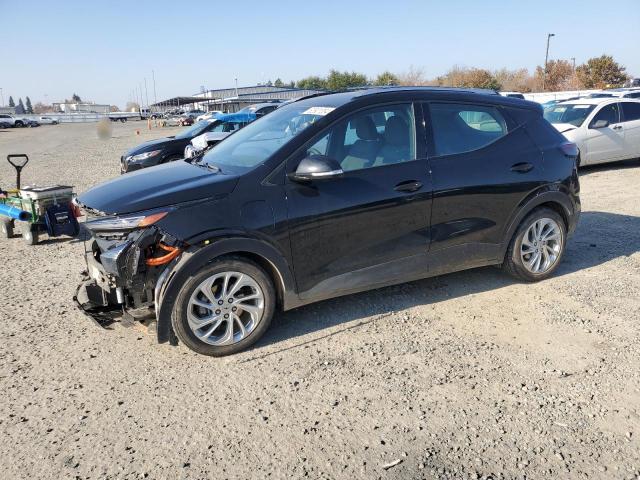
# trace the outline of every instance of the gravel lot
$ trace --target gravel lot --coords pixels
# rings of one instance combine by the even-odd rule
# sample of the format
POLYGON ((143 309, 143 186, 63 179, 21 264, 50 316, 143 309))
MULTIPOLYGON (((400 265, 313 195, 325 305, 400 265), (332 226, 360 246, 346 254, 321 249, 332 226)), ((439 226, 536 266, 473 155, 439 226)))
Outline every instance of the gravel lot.
MULTIPOLYGON (((343 479, 589 478, 640 479, 640 161, 633 161, 582 170, 583 217, 558 273, 548 281, 530 285, 517 283, 494 268, 477 269, 319 303, 277 316, 265 338, 252 350, 220 360, 197 355, 182 346, 159 345, 143 327, 99 329, 74 308, 71 299, 84 267, 80 241, 54 240, 29 248, 18 237, 0 245, 2 276, 0 303, 0 467, 3 479, 119 478, 320 478, 343 479)), ((143 121, 114 125, 111 139, 99 140, 95 124, 45 126, 35 129, 0 130, 0 186, 13 186, 14 174, 4 157, 9 153, 29 153, 31 161, 23 173, 23 183, 72 183, 79 192, 119 173, 119 156, 124 149, 179 129, 147 130, 143 121)))

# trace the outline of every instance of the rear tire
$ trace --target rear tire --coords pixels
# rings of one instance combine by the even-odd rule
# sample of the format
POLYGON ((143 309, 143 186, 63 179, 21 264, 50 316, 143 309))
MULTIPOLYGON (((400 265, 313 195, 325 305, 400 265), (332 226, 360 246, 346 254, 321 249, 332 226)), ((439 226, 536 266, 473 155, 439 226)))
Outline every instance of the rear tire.
POLYGON ((31 246, 39 244, 39 234, 38 230, 34 227, 30 225, 25 225, 22 230, 22 235, 23 239, 27 245, 31 245, 31 246))
POLYGON ((253 262, 242 257, 226 256, 216 259, 200 268, 194 267, 188 279, 182 287, 177 297, 172 316, 172 326, 179 340, 192 350, 203 355, 214 356, 223 356, 240 352, 256 342, 269 327, 276 305, 276 295, 272 281, 263 269, 253 262))
POLYGON ((552 275, 558 266, 564 253, 566 242, 566 226, 562 217, 552 209, 542 207, 534 210, 522 221, 515 233, 508 247, 502 267, 507 273, 516 278, 528 282, 536 282, 547 278, 552 275))

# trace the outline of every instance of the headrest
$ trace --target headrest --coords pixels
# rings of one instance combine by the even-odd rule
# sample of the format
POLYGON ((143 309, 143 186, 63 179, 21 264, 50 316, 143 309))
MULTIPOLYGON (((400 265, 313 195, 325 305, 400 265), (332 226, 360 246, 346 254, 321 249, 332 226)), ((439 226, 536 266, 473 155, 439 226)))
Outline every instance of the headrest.
POLYGON ((400 117, 395 115, 386 120, 386 122, 384 135, 385 141, 388 145, 401 146, 405 146, 409 144, 409 129, 407 123, 400 117))
POLYGON ((373 121, 369 116, 363 116, 355 119, 355 125, 356 133, 359 139, 369 141, 378 140, 379 136, 373 121))

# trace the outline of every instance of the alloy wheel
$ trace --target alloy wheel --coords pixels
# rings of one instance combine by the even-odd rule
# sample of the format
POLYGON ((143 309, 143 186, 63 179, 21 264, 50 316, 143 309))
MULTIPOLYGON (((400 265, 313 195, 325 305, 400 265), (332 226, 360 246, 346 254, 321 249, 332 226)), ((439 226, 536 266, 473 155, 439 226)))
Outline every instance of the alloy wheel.
POLYGON ((200 283, 193 292, 188 303, 187 319, 190 329, 198 339, 210 345, 219 346, 234 344, 247 337, 256 327, 262 319, 265 306, 264 293, 255 279, 245 273, 229 271, 214 274, 200 283))
POLYGON ((563 246, 562 230, 555 220, 548 218, 540 218, 535 221, 528 227, 523 236, 520 248, 520 253, 524 267, 530 272, 536 274, 543 274, 551 269, 559 259, 563 246))

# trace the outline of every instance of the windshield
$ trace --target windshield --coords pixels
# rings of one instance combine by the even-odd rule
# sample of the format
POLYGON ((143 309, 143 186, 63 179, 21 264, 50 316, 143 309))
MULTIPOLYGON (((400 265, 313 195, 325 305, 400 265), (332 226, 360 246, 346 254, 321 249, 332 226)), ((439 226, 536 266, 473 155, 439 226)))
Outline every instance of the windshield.
POLYGON ((293 103, 259 119, 230 136, 210 150, 203 158, 204 162, 220 167, 224 170, 225 166, 242 169, 249 169, 255 167, 270 157, 273 153, 323 116, 334 109, 330 107, 309 107, 304 105, 293 103))
POLYGON ((210 125, 211 121, 204 120, 196 123, 190 127, 182 131, 175 136, 176 139, 184 139, 191 138, 200 134, 210 125))
POLYGON ((573 125, 579 127, 585 120, 588 115, 595 107, 595 105, 589 104, 559 104, 550 106, 544 109, 544 118, 552 124, 560 124, 564 123, 573 125))

